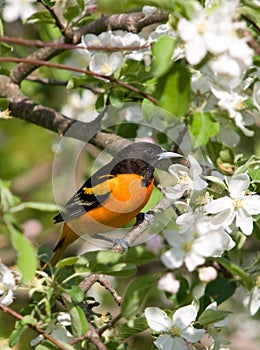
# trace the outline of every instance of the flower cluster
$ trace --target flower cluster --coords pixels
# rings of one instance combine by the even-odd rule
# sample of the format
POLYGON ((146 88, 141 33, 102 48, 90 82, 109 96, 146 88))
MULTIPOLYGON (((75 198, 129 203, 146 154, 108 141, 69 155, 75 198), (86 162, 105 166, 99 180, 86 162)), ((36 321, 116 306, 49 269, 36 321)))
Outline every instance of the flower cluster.
POLYGON ((193 327, 193 323, 196 319, 197 315, 197 311, 194 305, 189 305, 180 308, 173 314, 172 318, 168 317, 166 313, 157 307, 149 307, 145 309, 145 316, 147 320, 149 327, 154 331, 162 333, 155 341, 154 343, 158 349, 169 350, 167 349, 183 350, 187 350, 187 343, 194 343, 199 341, 206 332, 204 329, 197 329, 193 327))
POLYGON ((224 251, 227 251, 233 248, 235 244, 229 235, 225 232, 223 227, 216 228, 216 226, 212 225, 211 218, 203 216, 198 216, 192 226, 185 231, 180 233, 180 232, 172 230, 164 230, 163 234, 172 248, 164 253, 161 257, 162 261, 167 268, 174 269, 181 267, 184 262, 189 272, 192 271, 198 266, 203 264, 207 257, 214 257, 221 256, 224 251))
MULTIPOLYGON (((207 325, 205 328, 199 327, 194 327, 198 317, 197 312, 197 308, 193 304, 182 307, 173 313, 172 317, 168 316, 164 311, 157 307, 147 307, 145 310, 145 316, 148 324, 151 329, 159 334, 158 338, 153 342, 158 349, 165 350, 178 350, 197 349, 191 345, 199 342, 206 332, 214 334, 216 329, 227 325, 229 320, 224 311, 220 318, 219 316, 219 321, 215 322, 214 321, 218 312, 217 305, 215 302, 208 305, 204 312, 204 320, 206 320, 205 313, 208 313, 207 325)), ((198 320, 200 324, 200 317, 198 320)))
POLYGON ((166 189, 165 195, 176 203, 187 209, 185 213, 179 216, 176 221, 179 229, 165 229, 163 233, 171 248, 162 255, 161 259, 165 266, 170 269, 175 269, 181 267, 184 263, 189 271, 193 271, 195 268, 204 263, 207 257, 214 257, 221 256, 223 252, 231 250, 235 244, 228 232, 230 232, 230 225, 235 223, 236 231, 239 229, 246 235, 251 235, 253 228, 253 215, 260 214, 260 196, 254 193, 250 194, 247 193, 250 183, 249 175, 244 173, 235 175, 229 178, 227 176, 224 183, 221 179, 216 180, 224 187, 228 195, 213 200, 206 191, 207 182, 201 178, 202 174, 202 169, 196 160, 189 155, 190 168, 180 165, 174 165, 170 166, 169 171, 177 181, 176 185, 166 189), (195 194, 196 191, 200 191, 200 196, 199 203, 194 210, 187 203, 179 200, 186 192, 186 199, 195 194))
POLYGON ((86 51, 88 55, 89 59, 89 68, 92 72, 103 75, 108 76, 112 75, 116 71, 121 68, 124 62, 124 48, 132 47, 134 49, 126 56, 130 59, 138 60, 138 61, 142 60, 144 55, 142 51, 136 51, 146 43, 139 35, 131 33, 120 31, 109 31, 99 34, 101 35, 88 34, 82 37, 82 44, 86 47, 86 51), (113 48, 115 51, 116 49, 119 51, 113 52, 113 48), (110 53, 105 51, 111 51, 110 53))
POLYGON ((12 271, 3 264, 0 261, 0 303, 7 305, 11 304, 13 301, 14 295, 14 291, 16 287, 16 285, 14 275, 12 271))
POLYGON ((253 50, 251 50, 244 39, 240 39, 237 33, 238 29, 241 29, 241 24, 234 20, 236 16, 236 9, 238 5, 238 0, 233 0, 229 1, 221 1, 220 5, 213 11, 196 4, 195 9, 195 14, 190 22, 184 18, 180 19, 178 26, 178 32, 181 38, 185 43, 185 55, 188 62, 193 65, 199 64, 209 52, 214 57, 210 61, 209 66, 218 80, 230 87, 235 87, 240 83, 245 69, 249 67, 252 63, 253 50))
POLYGON ((27 18, 32 15, 35 11, 35 0, 9 0, 5 0, 5 5, 3 9, 3 19, 7 22, 13 22, 19 19, 20 18, 23 20, 27 18))
POLYGON ((241 229, 242 232, 246 235, 251 235, 253 228, 253 220, 252 215, 256 215, 260 213, 260 195, 254 194, 246 194, 250 184, 250 179, 247 174, 243 173, 244 174, 237 174, 230 178, 225 179, 229 196, 226 196, 216 199, 205 205, 205 211, 209 214, 213 214, 212 220, 212 224, 217 227, 221 225, 226 228, 231 225, 234 220, 236 227, 241 229))
MULTIPOLYGON (((252 65, 253 55, 253 51, 247 44, 248 38, 239 36, 238 32, 245 30, 245 25, 237 20, 237 8, 240 1, 234 0, 229 1, 217 1, 219 7, 209 1, 208 8, 202 8, 200 4, 196 4, 194 17, 189 22, 186 18, 181 18, 178 24, 178 34, 185 44, 184 54, 187 60, 191 65, 197 65, 206 57, 208 58, 200 71, 207 82, 203 85, 203 89, 198 92, 210 96, 212 93, 219 108, 227 112, 228 116, 233 120, 238 128, 247 136, 253 136, 254 132, 246 128, 246 124, 252 124, 253 122, 243 111, 247 109, 246 99, 248 99, 241 90, 241 84, 247 69, 252 65)), ((254 105, 257 106, 257 101, 254 105)))

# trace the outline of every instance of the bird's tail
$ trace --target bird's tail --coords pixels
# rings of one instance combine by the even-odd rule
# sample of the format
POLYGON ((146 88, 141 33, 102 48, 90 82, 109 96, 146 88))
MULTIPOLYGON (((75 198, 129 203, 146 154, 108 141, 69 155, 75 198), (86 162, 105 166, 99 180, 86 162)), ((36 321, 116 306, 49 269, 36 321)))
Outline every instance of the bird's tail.
POLYGON ((60 260, 64 252, 69 245, 79 238, 79 236, 65 223, 64 223, 61 235, 59 240, 53 251, 54 254, 49 262, 45 263, 41 270, 44 271, 49 265, 54 266, 55 266, 58 261, 60 260))

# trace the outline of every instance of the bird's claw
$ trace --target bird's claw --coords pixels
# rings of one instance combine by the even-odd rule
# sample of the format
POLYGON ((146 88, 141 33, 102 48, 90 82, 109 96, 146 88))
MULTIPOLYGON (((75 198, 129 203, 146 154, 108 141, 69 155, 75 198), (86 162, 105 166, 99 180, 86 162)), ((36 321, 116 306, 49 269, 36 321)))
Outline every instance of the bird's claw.
POLYGON ((144 218, 150 225, 153 221, 154 210, 153 212, 153 210, 150 210, 144 214, 144 218))
POLYGON ((118 251, 124 252, 128 250, 130 248, 130 244, 125 240, 122 238, 116 238, 104 236, 100 234, 95 234, 93 237, 93 238, 102 240, 110 242, 114 244, 113 250, 118 251), (120 245, 121 249, 119 247, 120 245))

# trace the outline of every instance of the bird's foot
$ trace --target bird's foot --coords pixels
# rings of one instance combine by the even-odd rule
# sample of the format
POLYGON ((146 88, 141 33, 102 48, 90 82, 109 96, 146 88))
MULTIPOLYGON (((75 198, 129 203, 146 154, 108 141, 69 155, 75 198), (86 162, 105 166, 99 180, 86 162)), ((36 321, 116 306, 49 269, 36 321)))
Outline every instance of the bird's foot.
POLYGON ((151 210, 147 211, 144 215, 144 219, 150 224, 152 224, 152 223, 154 219, 154 214, 155 214, 153 210, 151 210))
POLYGON ((130 245, 127 241, 122 238, 117 238, 109 237, 99 234, 95 234, 93 237, 93 238, 102 240, 110 242, 114 244, 113 250, 119 252, 123 253, 123 252, 127 251, 130 247, 130 245))

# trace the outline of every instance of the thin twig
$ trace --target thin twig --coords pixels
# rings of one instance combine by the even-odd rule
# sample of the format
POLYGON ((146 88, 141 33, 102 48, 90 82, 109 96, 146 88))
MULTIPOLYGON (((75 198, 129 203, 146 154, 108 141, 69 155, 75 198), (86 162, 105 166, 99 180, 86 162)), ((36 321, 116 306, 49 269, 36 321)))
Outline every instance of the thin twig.
MULTIPOLYGON (((63 350, 67 350, 67 348, 61 344, 54 338, 49 334, 42 330, 38 324, 34 325, 32 324, 28 324, 28 327, 32 328, 34 330, 38 333, 42 335, 43 337, 51 342, 55 345, 60 349, 63 350)), ((2 303, 0 303, 0 308, 3 312, 8 314, 18 320, 22 320, 23 318, 23 316, 2 303)))
MULTIPOLYGON (((25 80, 42 84, 43 85, 63 86, 67 86, 68 82, 69 81, 53 79, 49 78, 43 78, 31 75, 25 79, 25 80)), ((95 87, 88 84, 80 84, 79 87, 85 89, 89 90, 93 93, 96 94, 100 94, 105 92, 105 90, 101 88, 95 87)))
POLYGON ((88 325, 89 329, 85 334, 72 340, 69 345, 73 345, 78 343, 82 341, 87 339, 91 340, 94 345, 96 345, 97 349, 100 350, 107 350, 107 348, 100 338, 99 332, 94 327, 90 322, 88 325))
POLYGON ((114 326, 114 324, 122 318, 122 316, 120 312, 118 315, 117 315, 111 320, 106 324, 99 329, 98 328, 98 332, 100 335, 108 329, 114 326))
POLYGON ((118 295, 116 291, 112 286, 102 274, 90 274, 87 278, 80 283, 80 288, 85 292, 87 292, 95 283, 99 283, 100 284, 109 291, 118 305, 120 306, 122 302, 122 297, 118 295))
POLYGON ((59 18, 56 14, 53 8, 48 6, 42 1, 40 0, 40 2, 46 9, 48 11, 55 21, 56 25, 60 30, 62 34, 66 37, 67 36, 66 29, 63 25, 59 18))
POLYGON ((3 37, 0 37, 0 42, 8 43, 9 44, 15 44, 24 46, 43 47, 50 47, 61 50, 77 50, 100 51, 107 51, 111 52, 120 51, 135 51, 142 50, 150 48, 150 44, 141 45, 143 46, 137 45, 132 45, 120 47, 117 47, 109 45, 104 46, 82 45, 78 45, 66 43, 45 42, 37 39, 35 40, 30 40, 22 38, 18 38, 5 36, 1 36, 3 37))
POLYGON ((134 86, 119 80, 111 76, 106 76, 102 74, 92 72, 92 71, 86 69, 82 69, 66 65, 49 62, 44 61, 35 59, 22 58, 8 57, 0 57, 0 62, 7 62, 26 63, 30 65, 45 66, 51 67, 53 68, 62 69, 75 72, 92 76, 98 78, 104 79, 114 83, 115 84, 123 87, 140 95, 141 96, 146 98, 152 102, 153 104, 158 105, 158 101, 152 96, 135 87, 134 86))

